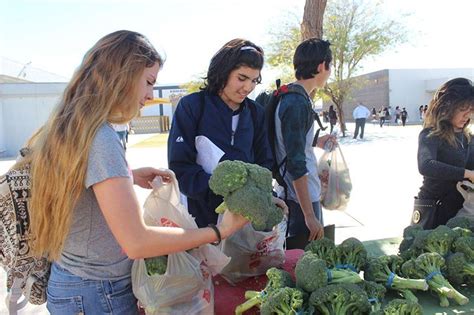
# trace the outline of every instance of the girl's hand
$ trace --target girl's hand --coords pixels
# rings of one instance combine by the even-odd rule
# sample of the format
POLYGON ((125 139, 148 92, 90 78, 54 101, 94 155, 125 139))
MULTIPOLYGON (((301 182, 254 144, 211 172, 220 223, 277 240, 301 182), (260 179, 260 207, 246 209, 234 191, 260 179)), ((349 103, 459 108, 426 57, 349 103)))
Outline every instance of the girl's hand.
POLYGON ((234 233, 239 230, 249 222, 247 219, 240 215, 236 214, 233 213, 228 210, 226 210, 223 215, 223 217, 218 227, 221 233, 222 239, 224 239, 228 237, 234 233))
POLYGON ((160 176, 164 183, 170 183, 172 180, 172 171, 165 169, 158 169, 150 167, 146 167, 133 170, 132 169, 134 184, 146 189, 150 189, 152 188, 150 184, 154 179, 155 177, 160 176))

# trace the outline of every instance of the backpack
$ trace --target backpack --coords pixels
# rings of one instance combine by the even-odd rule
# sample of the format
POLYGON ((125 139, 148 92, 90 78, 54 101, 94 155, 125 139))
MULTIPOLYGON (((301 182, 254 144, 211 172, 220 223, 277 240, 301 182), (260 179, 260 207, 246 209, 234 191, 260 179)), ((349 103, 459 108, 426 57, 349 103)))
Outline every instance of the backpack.
MULTIPOLYGON (((276 136, 275 117, 276 109, 283 96, 294 93, 308 97, 298 89, 294 89, 287 85, 280 86, 281 84, 281 80, 277 78, 276 83, 277 89, 272 92, 263 92, 258 95, 255 101, 263 106, 265 110, 265 118, 268 138, 273 158, 272 175, 279 185, 283 187, 285 191, 285 199, 286 197, 287 185, 284 179, 286 172, 286 167, 284 168, 283 173, 280 173, 280 169, 286 164, 287 158, 285 156, 281 162, 277 162, 276 149, 276 136)), ((324 130, 328 127, 323 127, 318 114, 313 111, 314 120, 318 123, 319 128, 316 132, 312 145, 316 146, 320 130, 324 130)))
POLYGON ((7 298, 7 306, 10 302, 10 308, 16 307, 16 299, 20 297, 18 293, 19 288, 28 301, 33 304, 39 305, 46 302, 46 289, 50 271, 50 262, 44 257, 36 257, 32 255, 30 246, 28 201, 29 203, 31 181, 29 165, 26 164, 18 168, 10 169, 7 173, 0 176, 0 263, 5 270, 7 275, 7 290, 10 294, 7 298))

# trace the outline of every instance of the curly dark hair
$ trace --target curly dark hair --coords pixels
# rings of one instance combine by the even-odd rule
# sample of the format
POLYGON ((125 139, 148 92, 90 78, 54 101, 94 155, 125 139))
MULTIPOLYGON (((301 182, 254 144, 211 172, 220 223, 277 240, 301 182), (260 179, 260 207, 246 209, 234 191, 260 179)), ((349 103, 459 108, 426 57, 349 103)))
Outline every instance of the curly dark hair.
MULTIPOLYGON (((205 90, 212 94, 217 94, 226 86, 230 72, 242 66, 246 66, 251 68, 260 70, 263 68, 264 60, 264 53, 262 48, 247 40, 238 38, 232 40, 227 43, 215 54, 211 60, 202 90, 205 90)), ((258 83, 261 83, 261 76, 259 76, 258 83)))
MULTIPOLYGON (((438 136, 454 146, 456 145, 455 134, 451 121, 456 112, 474 108, 474 88, 471 81, 465 78, 455 78, 443 84, 436 92, 429 104, 424 123, 424 127, 432 129, 429 135, 438 136)), ((470 134, 468 128, 469 120, 463 128, 464 133, 470 140, 470 134)))

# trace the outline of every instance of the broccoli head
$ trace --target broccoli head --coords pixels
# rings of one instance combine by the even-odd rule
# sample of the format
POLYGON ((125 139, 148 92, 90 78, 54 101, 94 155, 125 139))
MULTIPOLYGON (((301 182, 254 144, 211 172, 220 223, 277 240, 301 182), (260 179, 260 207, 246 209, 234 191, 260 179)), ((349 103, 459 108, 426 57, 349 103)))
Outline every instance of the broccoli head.
POLYGON ((153 275, 157 274, 162 275, 166 273, 167 265, 167 255, 163 255, 165 256, 160 256, 149 258, 145 258, 144 260, 148 275, 153 275))
POLYGON ((232 212, 242 215, 251 222, 254 229, 259 231, 270 230, 277 224, 283 220, 283 211, 272 202, 272 191, 271 172, 264 168, 254 164, 245 163, 240 161, 224 161, 219 163, 210 179, 209 186, 213 192, 224 197, 224 201, 216 210, 217 213, 221 213, 228 209, 232 212))
POLYGON ((474 263, 467 261, 463 253, 458 252, 451 255, 446 259, 446 276, 449 282, 456 284, 461 284, 466 283, 468 278, 474 276, 474 263))
POLYGON ((318 289, 310 294, 309 304, 314 307, 316 311, 323 315, 343 315, 348 314, 357 315, 368 314, 371 308, 367 294, 359 287, 357 285, 344 283, 345 284, 332 284, 318 289))
POLYGON ((263 315, 270 315, 274 314, 281 315, 293 315, 300 314, 303 308, 304 296, 303 292, 299 289, 295 288, 284 287, 273 291, 269 293, 267 297, 262 301, 260 313, 263 315))
POLYGON ((311 241, 305 248, 305 251, 309 251, 317 255, 321 259, 325 260, 328 267, 332 268, 335 264, 336 245, 333 241, 325 237, 320 239, 311 241))
POLYGON ((244 162, 238 161, 231 161, 227 160, 219 163, 214 170, 212 175, 209 181, 209 186, 213 192, 224 197, 230 193, 240 188, 247 182, 248 174, 246 166, 244 162))
POLYGON ((371 305, 371 311, 373 312, 381 309, 381 306, 386 292, 386 288, 382 285, 375 282, 369 281, 363 281, 357 284, 357 285, 366 292, 367 296, 368 296, 368 300, 371 305))
POLYGON ((436 253, 424 253, 419 256, 415 261, 416 266, 425 276, 427 280, 429 287, 434 291, 449 298, 454 299, 459 305, 463 305, 469 303, 469 299, 453 288, 446 278, 442 275, 441 270, 445 265, 445 260, 440 254, 436 253))
POLYGON ((421 225, 415 224, 416 225, 411 225, 406 227, 403 232, 403 239, 399 246, 399 253, 401 254, 409 250, 414 241, 415 238, 417 234, 421 231, 423 231, 423 227, 421 225))
POLYGON ((422 315, 423 311, 422 307, 418 303, 411 301, 403 299, 395 299, 391 301, 383 308, 384 315, 422 315))
POLYGON ((459 227, 465 229, 469 229, 471 224, 469 219, 465 217, 455 216, 447 221, 446 226, 452 229, 456 228, 454 227, 459 227))
POLYGON ((459 237, 454 241, 453 245, 453 249, 455 252, 459 252, 463 253, 468 261, 473 262, 474 260, 474 237, 459 237))
POLYGON ((297 263, 295 268, 296 286, 308 292, 312 292, 319 288, 326 286, 328 282, 327 267, 325 260, 319 259, 317 255, 311 252, 305 252, 300 258, 297 263))
POLYGON ((260 306, 264 300, 268 297, 269 293, 278 289, 289 287, 294 287, 295 284, 290 274, 286 270, 278 269, 273 267, 267 270, 266 275, 268 279, 265 288, 261 291, 246 291, 245 294, 246 301, 235 308, 235 314, 241 314, 255 306, 260 306))
POLYGON ((367 251, 361 241, 355 238, 348 238, 336 247, 336 253, 335 258, 336 262, 335 267, 342 269, 349 269, 353 271, 358 273, 366 263, 367 259, 367 251))
POLYGON ((451 249, 452 244, 457 237, 457 233, 448 227, 444 225, 440 225, 434 229, 420 237, 421 234, 420 232, 418 235, 420 244, 422 252, 437 253, 444 257, 448 255, 451 249))

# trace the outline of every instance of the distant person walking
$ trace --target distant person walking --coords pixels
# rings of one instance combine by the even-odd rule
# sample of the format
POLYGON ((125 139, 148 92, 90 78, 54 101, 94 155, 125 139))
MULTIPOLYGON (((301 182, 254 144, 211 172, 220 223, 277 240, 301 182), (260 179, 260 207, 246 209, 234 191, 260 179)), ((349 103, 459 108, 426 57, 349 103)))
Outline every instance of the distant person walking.
POLYGON ((398 124, 398 122, 401 117, 400 118, 401 112, 400 107, 398 106, 396 106, 395 111, 395 124, 398 124))
POLYGON ((353 112, 353 117, 355 120, 356 125, 355 128, 353 139, 356 139, 359 134, 359 129, 360 131, 360 139, 363 139, 366 120, 371 114, 370 110, 365 106, 361 103, 359 103, 353 112))
POLYGON ((376 107, 373 107, 371 112, 372 116, 372 119, 375 120, 376 120, 377 112, 375 108, 376 107))
POLYGON ((405 126, 406 125, 407 117, 408 119, 408 114, 405 107, 404 107, 401 112, 400 114, 402 123, 402 126, 405 126))
POLYGON ((330 127, 330 133, 332 133, 333 129, 337 122, 337 114, 332 104, 329 108, 328 117, 329 117, 330 127))
POLYGON ((388 109, 387 107, 382 107, 379 113, 380 127, 384 127, 383 126, 386 120, 386 116, 387 117, 389 116, 388 109))
POLYGON ((423 121, 424 117, 424 110, 423 110, 424 108, 422 104, 419 108, 419 117, 420 121, 423 121))

